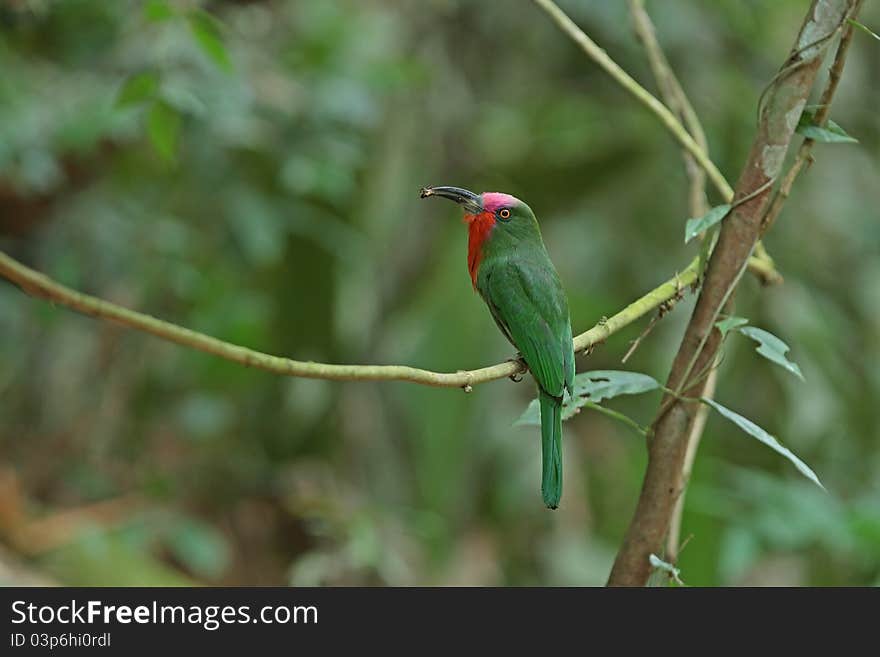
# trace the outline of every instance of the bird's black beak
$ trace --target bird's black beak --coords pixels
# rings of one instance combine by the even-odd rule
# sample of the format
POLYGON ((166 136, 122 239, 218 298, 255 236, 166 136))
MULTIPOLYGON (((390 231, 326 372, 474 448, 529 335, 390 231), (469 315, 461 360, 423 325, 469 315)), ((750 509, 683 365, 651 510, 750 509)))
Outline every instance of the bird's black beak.
POLYGON ((439 196, 453 201, 463 206, 466 212, 470 214, 479 214, 483 212, 483 207, 482 200, 480 196, 468 190, 461 188, 449 186, 430 186, 421 188, 420 193, 420 198, 426 198, 430 196, 439 196))

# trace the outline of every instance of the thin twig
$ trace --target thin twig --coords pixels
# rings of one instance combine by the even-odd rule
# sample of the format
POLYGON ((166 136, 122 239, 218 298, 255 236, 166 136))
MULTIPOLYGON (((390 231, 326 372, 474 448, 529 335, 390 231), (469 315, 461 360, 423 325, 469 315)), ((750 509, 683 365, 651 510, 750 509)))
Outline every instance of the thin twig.
MULTIPOLYGON (((709 152, 708 141, 698 116, 660 46, 653 23, 644 6, 644 0, 627 0, 636 35, 643 45, 653 74, 663 101, 679 118, 696 143, 708 156, 709 152)), ((689 182, 689 190, 688 201, 690 216, 697 217, 704 216, 709 209, 705 192, 706 172, 699 165, 689 151, 682 149, 686 172, 689 182)))
MULTIPOLYGON (((708 142, 699 119, 682 86, 678 80, 659 43, 654 25, 644 5, 644 0, 628 0, 629 7, 636 35, 643 45, 663 100, 679 117, 702 149, 708 154, 708 142)), ((692 469, 703 433, 709 409, 707 405, 701 404, 696 412, 688 435, 687 452, 681 474, 680 485, 682 492, 676 503, 667 537, 666 559, 675 565, 680 551, 679 545, 685 495, 692 469)), ((689 182, 688 201, 690 217, 704 216, 709 211, 705 187, 706 178, 705 173, 686 150, 682 150, 685 169, 689 182)), ((701 388, 695 394, 700 397, 713 398, 718 371, 713 368, 701 388)), ((714 236, 706 234, 702 238, 709 241, 714 236)), ((636 341, 631 351, 638 345, 636 341)))
POLYGON ((661 317, 659 312, 653 316, 641 334, 631 342, 630 346, 624 355, 621 359, 621 363, 624 365, 640 345, 643 340, 647 337, 661 317))
MULTIPOLYGON (((675 564, 684 545, 679 545, 686 494, 702 435, 704 431, 710 408, 707 404, 701 404, 696 411, 695 418, 691 427, 681 477, 681 493, 676 502, 667 536, 666 549, 666 557, 670 563, 675 564)), ((702 397, 709 399, 714 397, 717 381, 717 369, 713 368, 708 376, 702 389, 702 397)))
MULTIPOLYGON (((468 391, 475 385, 516 375, 524 371, 524 365, 519 361, 508 361, 476 370, 442 373, 407 366, 387 365, 342 365, 299 361, 262 353, 197 332, 71 289, 30 268, 0 251, 0 275, 19 286, 25 293, 94 317, 115 322, 175 343, 211 354, 239 364, 283 375, 330 380, 398 380, 438 387, 462 388, 468 391)), ((604 340, 679 294, 681 289, 696 282, 700 262, 696 257, 684 270, 613 315, 573 338, 575 352, 581 352, 604 340)))
POLYGON ((625 354, 621 359, 621 363, 625 364, 646 337, 650 334, 657 322, 667 315, 683 297, 684 288, 680 284, 678 280, 679 285, 678 292, 672 297, 659 306, 657 311, 641 334, 631 342, 630 346, 625 354))

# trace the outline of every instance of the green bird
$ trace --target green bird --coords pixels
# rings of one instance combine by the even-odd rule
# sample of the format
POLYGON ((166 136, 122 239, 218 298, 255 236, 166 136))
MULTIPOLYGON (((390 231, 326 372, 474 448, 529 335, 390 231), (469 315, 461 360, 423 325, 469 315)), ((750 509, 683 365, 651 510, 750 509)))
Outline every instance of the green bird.
POLYGON ((420 197, 438 196, 454 201, 463 207, 469 234, 468 249, 468 268, 474 288, 481 295, 502 333, 517 348, 537 383, 540 406, 542 441, 542 494, 545 505, 553 510, 559 506, 562 490, 561 408, 565 388, 571 395, 574 375, 574 357, 569 309, 565 292, 543 242, 535 215, 526 203, 508 194, 493 192, 478 194, 458 187, 437 186, 422 188, 420 197))

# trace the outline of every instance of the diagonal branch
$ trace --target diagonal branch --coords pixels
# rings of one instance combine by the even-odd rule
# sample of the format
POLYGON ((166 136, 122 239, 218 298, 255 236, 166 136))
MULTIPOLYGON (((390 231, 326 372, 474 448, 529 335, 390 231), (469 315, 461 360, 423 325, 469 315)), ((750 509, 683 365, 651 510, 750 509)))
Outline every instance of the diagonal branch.
MULTIPOLYGON (((669 376, 666 387, 690 398, 699 385, 690 378, 692 373, 709 371, 719 349, 721 334, 713 327, 721 309, 730 300, 761 234, 764 217, 769 205, 769 191, 781 168, 800 116, 812 88, 827 45, 858 0, 813 0, 791 54, 769 88, 750 153, 737 185, 737 197, 743 200, 722 223, 717 243, 709 261, 701 291, 669 376)), ((681 473, 686 458, 688 433, 693 424, 698 404, 667 394, 655 419, 649 445, 649 459, 638 504, 609 578, 609 585, 640 586, 645 584, 652 570, 649 557, 660 550, 681 491, 681 473)))
MULTIPOLYGON (((473 385, 514 376, 524 371, 524 365, 518 361, 508 361, 476 370, 442 373, 407 366, 389 365, 341 365, 299 361, 267 354, 236 345, 123 307, 102 299, 76 291, 59 283, 0 252, 0 275, 20 287, 25 293, 100 319, 108 320, 139 331, 246 366, 284 375, 319 379, 373 381, 404 381, 437 387, 463 388, 468 392, 473 385)), ((588 349, 679 295, 682 289, 695 284, 700 270, 699 259, 695 258, 684 270, 613 315, 574 338, 575 351, 580 352, 588 349)))

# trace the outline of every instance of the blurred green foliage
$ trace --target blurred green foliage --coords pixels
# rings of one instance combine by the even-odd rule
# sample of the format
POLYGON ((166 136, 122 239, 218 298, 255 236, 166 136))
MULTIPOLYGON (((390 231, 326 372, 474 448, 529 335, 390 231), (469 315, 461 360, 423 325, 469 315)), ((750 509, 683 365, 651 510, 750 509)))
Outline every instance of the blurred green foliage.
MULTIPOLYGON (((468 369, 508 358, 512 352, 471 290, 465 267, 465 236, 455 208, 417 202, 424 183, 510 191, 532 204, 569 294, 575 331, 583 330, 682 268, 699 246, 683 244, 687 187, 678 149, 656 120, 604 76, 530 2, 468 0, 135 2, 130 0, 20 0, 0 4, 0 248, 69 285, 216 336, 269 352, 328 362, 405 363, 440 370, 468 369)), ((271 376, 57 309, 0 284, 0 529, 7 544, 50 578, 74 584, 602 584, 635 504, 645 461, 644 444, 631 430, 589 410, 566 424, 566 493, 558 513, 540 505, 538 437, 533 427, 512 427, 534 392, 530 382, 479 385, 471 395, 404 384, 336 383, 271 376), (127 499, 122 511, 108 512, 104 502, 127 499)), ((677 565, 688 584, 875 584, 880 582, 880 201, 879 44, 858 32, 832 114, 859 145, 817 144, 816 155, 766 242, 785 277, 784 285, 763 290, 750 278, 741 286, 736 313, 785 340, 805 377, 804 383, 758 356, 750 340, 728 340, 716 398, 766 428, 810 464, 830 491, 827 495, 798 475, 790 464, 719 417, 710 418, 687 500, 683 534, 692 536, 677 565)), ((649 3, 663 46, 704 122, 716 163, 734 181, 750 144, 757 98, 785 56, 806 5, 799 0, 662 1, 649 3)), ((569 0, 560 4, 625 68, 653 89, 648 67, 629 27, 624 3, 569 0)), ((664 379, 690 309, 690 295, 646 339, 625 367, 664 379)), ((614 369, 644 323, 617 335, 578 363, 578 369, 614 369)), ((657 408, 659 392, 610 403, 646 425, 657 408)), ((877 30, 880 12, 869 2, 861 21, 877 30)))

